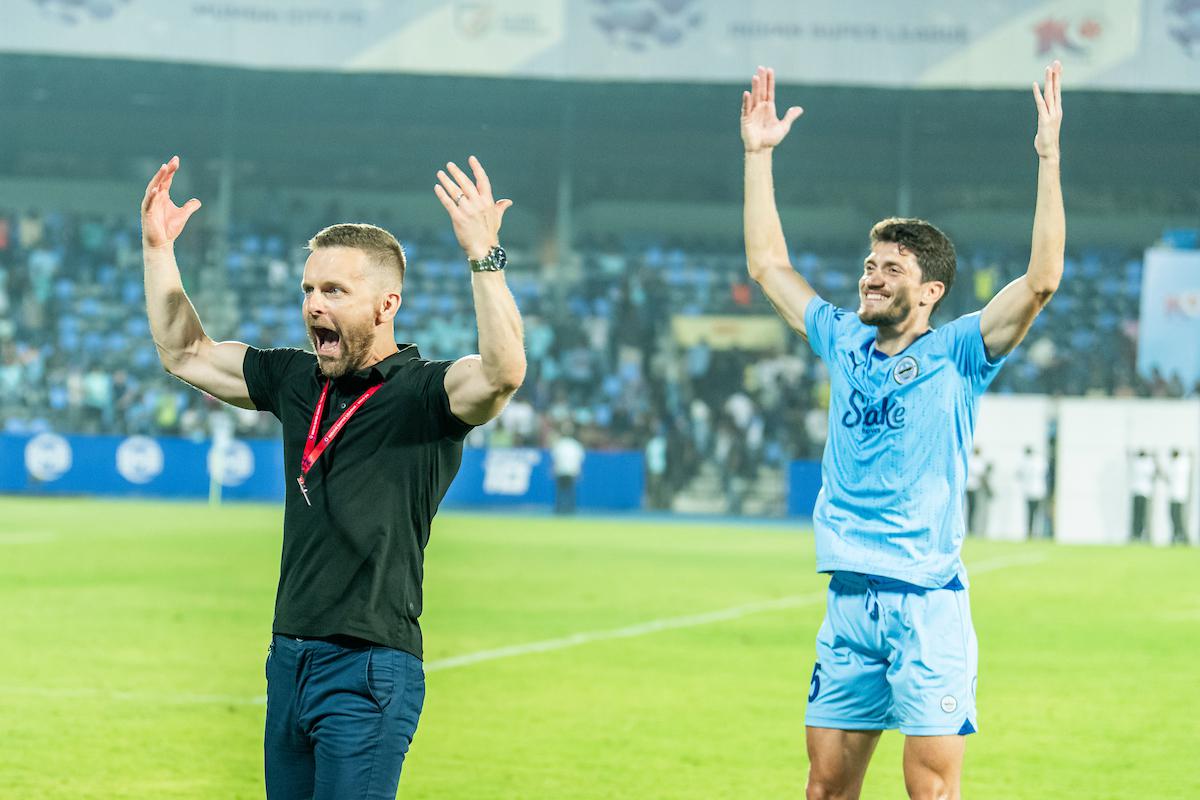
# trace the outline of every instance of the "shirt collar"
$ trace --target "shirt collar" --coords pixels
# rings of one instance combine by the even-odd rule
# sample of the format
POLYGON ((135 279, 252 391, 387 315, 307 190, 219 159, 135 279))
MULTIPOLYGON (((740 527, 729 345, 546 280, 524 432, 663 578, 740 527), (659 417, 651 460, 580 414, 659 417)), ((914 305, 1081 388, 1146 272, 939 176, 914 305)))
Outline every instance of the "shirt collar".
MULTIPOLYGON (((390 379, 401 366, 409 361, 420 357, 416 344, 406 343, 398 343, 399 350, 371 366, 346 374, 335 380, 335 384, 356 383, 368 383, 372 385, 385 382, 390 379)), ((319 366, 314 366, 319 380, 324 380, 324 375, 320 371, 319 366)))
POLYGON ((896 354, 890 355, 878 349, 876 345, 876 339, 873 335, 866 343, 866 348, 867 356, 880 360, 886 360, 903 354, 927 336, 932 333, 935 329, 931 326, 907 346, 896 354))

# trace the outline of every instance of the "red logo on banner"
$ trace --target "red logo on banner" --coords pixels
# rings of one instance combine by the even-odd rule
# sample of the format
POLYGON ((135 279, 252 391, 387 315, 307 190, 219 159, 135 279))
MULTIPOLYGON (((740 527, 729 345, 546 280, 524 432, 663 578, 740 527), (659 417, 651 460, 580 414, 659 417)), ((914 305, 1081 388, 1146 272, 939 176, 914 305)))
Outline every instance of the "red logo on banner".
POLYGON ((1100 37, 1103 32, 1103 25, 1098 19, 1088 17, 1075 24, 1070 21, 1048 17, 1034 26, 1032 30, 1036 37, 1035 51, 1038 56, 1043 56, 1061 51, 1065 51, 1076 54, 1084 54, 1087 50, 1086 46, 1100 37))
POLYGON ((1164 312, 1166 316, 1177 315, 1192 318, 1200 318, 1200 290, 1167 295, 1164 300, 1164 312))

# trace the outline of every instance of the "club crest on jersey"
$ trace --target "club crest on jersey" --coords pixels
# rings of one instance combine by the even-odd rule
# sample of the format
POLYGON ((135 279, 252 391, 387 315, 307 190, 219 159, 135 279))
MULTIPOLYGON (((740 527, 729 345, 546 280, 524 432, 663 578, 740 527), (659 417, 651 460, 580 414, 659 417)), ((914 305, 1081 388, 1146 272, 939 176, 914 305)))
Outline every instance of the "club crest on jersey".
POLYGON ((842 424, 848 428, 862 427, 867 433, 883 428, 898 430, 904 427, 905 419, 905 409, 892 394, 885 396, 875 403, 871 403, 865 395, 856 389, 851 392, 849 400, 849 409, 841 418, 842 424))
POLYGON ((910 382, 916 378, 919 372, 919 366, 917 360, 911 356, 904 356, 896 365, 893 370, 892 377, 899 385, 904 385, 910 382))

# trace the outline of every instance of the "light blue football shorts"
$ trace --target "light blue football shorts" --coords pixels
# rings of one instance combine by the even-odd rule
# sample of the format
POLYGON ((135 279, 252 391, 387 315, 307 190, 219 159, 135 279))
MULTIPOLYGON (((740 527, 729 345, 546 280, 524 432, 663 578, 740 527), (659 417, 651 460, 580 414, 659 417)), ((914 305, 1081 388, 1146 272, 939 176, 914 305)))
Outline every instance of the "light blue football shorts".
POLYGON ((817 636, 817 660, 811 679, 806 716, 806 726, 850 730, 900 729, 905 735, 966 735, 977 731, 975 692, 977 677, 977 642, 970 615, 968 592, 955 578, 950 588, 926 589, 893 579, 836 571, 831 578, 826 616, 817 636))

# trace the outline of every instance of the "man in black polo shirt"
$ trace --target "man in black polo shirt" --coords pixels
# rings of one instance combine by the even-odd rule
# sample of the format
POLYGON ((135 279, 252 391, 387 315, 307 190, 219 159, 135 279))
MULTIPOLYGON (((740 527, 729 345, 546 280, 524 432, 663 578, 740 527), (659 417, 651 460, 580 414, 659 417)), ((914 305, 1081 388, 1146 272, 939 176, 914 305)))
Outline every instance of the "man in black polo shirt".
POLYGON ((501 218, 511 201, 493 199, 488 177, 477 159, 470 157, 474 180, 452 163, 437 173, 436 195, 446 209, 470 267, 481 354, 450 361, 424 361, 413 344, 396 344, 392 322, 400 304, 406 258, 392 234, 371 225, 345 224, 328 227, 310 240, 303 280, 303 315, 314 352, 287 348, 259 350, 237 342, 215 342, 206 335, 182 285, 172 245, 200 204, 195 198, 177 208, 168 195, 179 161, 175 156, 150 181, 141 207, 146 295, 151 330, 165 370, 229 404, 273 413, 282 421, 286 483, 283 548, 271 647, 267 665, 268 699, 265 744, 266 787, 269 798, 394 798, 405 754, 415 731, 424 696, 421 630, 423 552, 437 507, 460 465, 462 441, 470 428, 496 417, 524 379, 525 363, 520 316, 504 279, 505 256, 497 241, 501 218))

